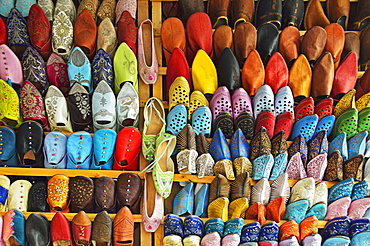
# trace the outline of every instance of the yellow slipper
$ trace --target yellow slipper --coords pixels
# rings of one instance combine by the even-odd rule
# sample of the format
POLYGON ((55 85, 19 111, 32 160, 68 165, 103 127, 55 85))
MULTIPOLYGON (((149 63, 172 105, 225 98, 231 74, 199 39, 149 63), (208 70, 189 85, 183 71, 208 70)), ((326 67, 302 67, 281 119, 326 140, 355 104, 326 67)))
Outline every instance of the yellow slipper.
POLYGON ((359 98, 355 103, 355 105, 358 111, 359 112, 364 109, 368 107, 370 107, 370 93, 368 93, 364 95, 359 98))
POLYGON ((342 113, 348 109, 356 107, 355 106, 355 96, 356 90, 354 89, 352 89, 343 96, 339 101, 335 107, 334 110, 333 114, 337 117, 339 117, 342 113))
POLYGON ((249 205, 248 199, 244 197, 231 201, 229 208, 229 221, 230 219, 239 218, 243 218, 245 217, 245 213, 249 205))
POLYGON ((217 72, 214 64, 211 59, 205 51, 201 49, 199 49, 196 55, 192 64, 192 76, 193 80, 194 90, 198 90, 205 94, 209 94, 213 95, 216 90, 217 90, 218 86, 217 72))
POLYGON ((19 98, 16 91, 6 82, 4 80, 0 79, 0 120, 4 125, 9 126, 14 128, 18 128, 22 122, 22 119, 20 113, 19 98))
POLYGON ((180 76, 175 79, 171 85, 169 91, 169 110, 173 107, 179 104, 183 104, 184 106, 188 108, 189 106, 189 99, 190 89, 189 84, 185 77, 180 76))
POLYGON ((202 106, 206 106, 209 107, 209 103, 208 101, 202 92, 196 90, 191 93, 190 98, 188 112, 188 119, 191 120, 191 117, 194 111, 198 108, 202 106))
POLYGON ((228 213, 229 199, 226 197, 221 197, 219 198, 218 198, 209 204, 208 209, 208 217, 211 218, 219 218, 223 221, 226 222, 228 219, 228 213))

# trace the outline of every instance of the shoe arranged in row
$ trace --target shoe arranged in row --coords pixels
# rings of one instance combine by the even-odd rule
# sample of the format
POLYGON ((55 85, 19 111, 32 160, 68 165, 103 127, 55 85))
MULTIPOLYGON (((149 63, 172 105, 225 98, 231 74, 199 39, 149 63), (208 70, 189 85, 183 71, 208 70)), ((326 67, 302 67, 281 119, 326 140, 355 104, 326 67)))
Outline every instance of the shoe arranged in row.
POLYGON ((134 213, 140 213, 140 203, 143 191, 140 176, 129 172, 120 174, 116 181, 109 177, 101 177, 93 180, 85 176, 67 177, 63 175, 53 175, 50 179, 41 180, 33 183, 24 179, 18 179, 11 183, 8 177, 1 175, 1 188, 3 189, 6 198, 1 201, 1 211, 16 210, 23 212, 55 212, 59 211, 75 213, 82 210, 88 213, 106 211, 110 213, 114 213, 124 206, 127 206, 134 213))
POLYGON ((46 92, 45 99, 42 96, 35 85, 27 81, 23 85, 20 91, 19 98, 16 92, 5 81, 1 80, 0 81, 4 88, 0 93, 5 96, 8 93, 13 96, 5 97, 3 103, 20 107, 11 112, 5 108, 1 114, 2 122, 7 125, 18 128, 23 118, 25 121, 32 120, 40 122, 45 130, 68 132, 81 131, 93 132, 99 129, 107 128, 115 130, 120 130, 125 127, 131 126, 138 127, 139 103, 138 93, 130 83, 125 83, 116 98, 111 88, 105 81, 101 81, 95 89, 91 99, 88 92, 82 84, 78 83, 74 83, 68 94, 68 102, 62 92, 58 87, 51 85, 46 92))
POLYGON ((141 135, 137 128, 131 127, 127 127, 121 130, 118 134, 114 131, 110 129, 103 129, 97 130, 93 137, 90 133, 82 131, 73 133, 68 136, 61 132, 49 132, 44 138, 44 132, 40 124, 34 121, 25 121, 19 128, 17 133, 9 127, 1 126, 0 130, 2 150, 0 152, 1 162, 2 166, 21 167, 37 167, 69 169, 123 170, 129 170, 134 171, 138 170, 138 161, 141 148, 141 135))
POLYGON ((112 220, 105 210, 95 215, 93 223, 88 215, 83 210, 74 215, 71 222, 67 218, 62 212, 56 212, 50 222, 45 216, 41 214, 31 213, 27 219, 22 213, 17 210, 10 210, 0 217, 2 228, 0 243, 23 245, 30 244, 46 245, 51 244, 63 244, 73 245, 71 244, 87 245, 99 243, 110 244, 116 244, 120 242, 125 241, 127 245, 133 245, 134 241, 134 219, 132 213, 127 207, 122 207, 112 220))

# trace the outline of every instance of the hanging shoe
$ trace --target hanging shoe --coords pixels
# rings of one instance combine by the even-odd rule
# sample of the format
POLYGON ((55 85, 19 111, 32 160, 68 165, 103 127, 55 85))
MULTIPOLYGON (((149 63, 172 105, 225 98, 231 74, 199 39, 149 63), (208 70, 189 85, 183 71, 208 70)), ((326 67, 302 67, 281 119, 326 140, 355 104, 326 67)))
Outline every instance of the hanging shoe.
POLYGON ((149 84, 153 84, 156 82, 158 74, 158 63, 155 50, 154 39, 154 34, 153 25, 151 21, 148 19, 142 22, 139 27, 138 32, 138 66, 139 74, 144 83, 149 84), (145 45, 144 49, 144 44, 150 43, 151 46, 145 45))
POLYGON ((144 125, 142 135, 142 151, 145 159, 149 161, 153 161, 156 148, 156 140, 159 134, 164 133, 166 125, 165 118, 165 113, 163 104, 161 100, 155 97, 151 97, 146 103, 144 109, 144 125))

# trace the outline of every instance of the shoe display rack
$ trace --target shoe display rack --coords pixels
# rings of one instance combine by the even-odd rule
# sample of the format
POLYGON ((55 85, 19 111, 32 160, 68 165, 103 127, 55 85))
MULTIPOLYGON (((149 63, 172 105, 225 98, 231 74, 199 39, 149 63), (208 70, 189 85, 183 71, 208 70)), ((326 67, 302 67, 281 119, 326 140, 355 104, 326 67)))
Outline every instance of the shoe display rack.
MULTIPOLYGON (((165 81, 165 76, 168 68, 163 65, 164 56, 161 41, 161 27, 164 19, 162 13, 163 3, 170 0, 137 0, 138 5, 137 20, 137 24, 149 18, 152 20, 154 31, 154 40, 157 58, 159 63, 158 78, 155 84, 151 85, 145 84, 139 76, 140 117, 139 121, 140 125, 139 129, 142 130, 144 121, 143 116, 143 109, 147 100, 152 97, 157 97, 163 101, 165 109, 168 109, 168 102, 164 99, 165 81)), ((123 171, 105 170, 84 170, 64 169, 32 168, 4 167, 0 167, 0 174, 8 176, 29 176, 33 177, 42 176, 52 176, 56 174, 62 174, 71 177, 82 175, 92 178, 96 178, 106 176, 116 179, 123 171)), ((140 223, 140 227, 138 231, 135 230, 135 245, 151 245, 158 246, 163 245, 164 230, 163 221, 155 233, 150 233, 146 232, 142 224, 142 216, 139 214, 134 214, 134 223, 140 223), (137 234, 141 235, 137 241, 137 234)), ((175 174, 174 178, 174 182, 212 183, 214 176, 207 176, 199 179, 197 175, 183 174, 175 174)), ((145 168, 149 163, 141 153, 139 164, 141 170, 145 168)), ((339 182, 321 181, 326 183, 327 187, 330 188, 339 182)), ((43 213, 49 221, 51 220, 55 213, 43 213)), ((68 220, 72 220, 76 213, 65 213, 68 220)), ((327 221, 320 221, 318 227, 323 229, 327 221)), ((290 188, 299 180, 289 180, 290 188)), ((138 171, 133 171, 133 173, 139 174, 140 178, 144 178, 143 174, 138 171)), ((365 71, 358 71, 358 78, 361 78, 365 71)), ((96 214, 87 214, 91 220, 95 218, 96 214)), ((357 0, 350 0, 352 6, 356 6, 357 0)), ((255 222, 254 220, 245 220, 245 224, 255 222)), ((26 218, 32 213, 26 211, 24 214, 26 218)), ((251 179, 251 186, 258 182, 251 179)), ((280 225, 287 221, 282 220, 278 224, 280 225)), ((300 32, 302 36, 306 32, 302 30, 300 32)), ((358 31, 345 31, 350 32, 361 33, 358 31)), ((114 218, 114 213, 109 215, 114 218)), ((0 212, 2 216, 6 212, 0 212)), ((288 147, 289 145, 293 142, 288 142, 288 147)), ((310 0, 304 0, 306 3, 310 0)), ((209 220, 204 218, 203 221, 209 220)))
MULTIPOLYGON (((153 96, 163 100, 164 106, 168 110, 168 101, 166 101, 164 97, 165 83, 165 76, 168 68, 164 64, 164 60, 163 47, 161 41, 161 30, 162 22, 165 20, 162 13, 163 7, 163 3, 169 1, 165 0, 150 0, 151 14, 155 37, 155 44, 159 66, 158 73, 158 78, 155 84, 152 85, 151 96, 153 96)), ((207 176, 201 179, 194 175, 175 174, 174 182, 182 182, 207 183, 211 183, 215 177, 212 176, 207 176)), ((162 237, 160 236, 159 237, 155 236, 153 244, 157 246, 163 245, 162 237)), ((356 10, 357 2, 359 0, 350 0, 351 4, 351 13, 352 15, 352 10, 356 10)), ((164 235, 163 223, 162 222, 156 233, 156 235, 164 235)), ((318 226, 319 229, 323 229, 328 221, 320 220, 318 226)), ((334 181, 332 182, 324 181, 320 181, 326 183, 328 189, 339 182, 334 181)), ((290 187, 293 187, 299 180, 288 180, 290 187)), ((358 70, 358 78, 361 78, 365 72, 363 70, 358 70)), ((344 31, 347 33, 351 32, 360 35, 362 31, 344 31)), ((141 108, 145 105, 146 100, 140 99, 141 108)), ((255 221, 253 220, 245 220, 244 225, 255 221)), ((304 30, 300 30, 301 37, 307 32, 304 30)), ((257 181, 251 179, 251 185, 253 186, 257 181)), ((287 221, 283 220, 277 224, 281 225, 287 221)), ((288 141, 288 146, 292 145, 292 141, 288 141)), ((306 6, 309 0, 304 0, 306 6)), ((201 220, 205 221, 209 220, 206 218, 201 220)), ((143 162, 146 160, 142 158, 143 162)), ((270 184, 273 182, 269 180, 270 184)), ((207 4, 205 1, 205 7, 207 4)), ((267 223, 272 221, 266 221, 267 223)), ((256 0, 255 3, 259 1, 256 0)))

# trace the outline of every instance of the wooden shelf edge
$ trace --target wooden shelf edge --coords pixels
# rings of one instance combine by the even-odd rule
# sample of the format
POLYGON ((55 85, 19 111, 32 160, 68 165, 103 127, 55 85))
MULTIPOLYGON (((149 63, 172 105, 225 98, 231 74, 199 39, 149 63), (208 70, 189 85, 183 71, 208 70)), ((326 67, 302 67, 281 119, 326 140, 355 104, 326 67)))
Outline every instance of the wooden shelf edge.
MULTIPOLYGON (((45 216, 50 222, 56 213, 48 212, 22 212, 26 219, 33 213, 41 214, 45 216)), ((133 214, 134 222, 142 222, 142 216, 139 214, 133 214)), ((64 213, 64 214, 69 221, 72 221, 73 217, 78 213, 64 213)), ((98 213, 87 213, 87 216, 91 219, 89 220, 94 221, 94 219, 97 214, 98 213)), ((324 228, 327 222, 328 221, 324 221, 320 220, 318 226, 318 228, 324 228)), ((257 221, 255 220, 248 220, 244 219, 244 224, 247 224, 252 223, 257 221)), ((117 214, 109 214, 109 215, 113 221, 116 215, 117 214)), ((280 226, 287 221, 283 220, 277 223, 280 226)), ((211 218, 200 218, 205 222, 211 218)), ((165 223, 164 222, 164 217, 162 217, 161 224, 165 223)), ((0 212, 0 215, 5 216, 3 215, 7 212, 0 212)), ((266 223, 273 222, 272 220, 267 220, 266 223)), ((181 217, 183 220, 187 217, 181 217)))
MULTIPOLYGON (((138 174, 142 180, 144 175, 138 171, 128 171, 106 170, 96 170, 74 169, 61 169, 39 168, 28 168, 27 172, 25 172, 27 168, 17 167, 0 167, 0 174, 4 175, 27 176, 52 176, 58 174, 62 174, 68 177, 72 177, 79 176, 83 175, 92 178, 97 178, 107 176, 112 178, 116 178, 122 173, 128 172, 138 174)), ((196 175, 186 174, 175 174, 173 182, 182 182, 205 183, 211 183, 216 176, 205 176, 204 178, 200 178, 196 175)), ((326 182, 328 189, 339 182, 337 181, 319 181, 315 183, 326 182)), ((293 185, 299 181, 297 180, 288 180, 290 187, 295 186, 293 185)), ((251 185, 255 185, 259 180, 251 180, 251 185)), ((270 184, 274 181, 271 179, 270 184)))

